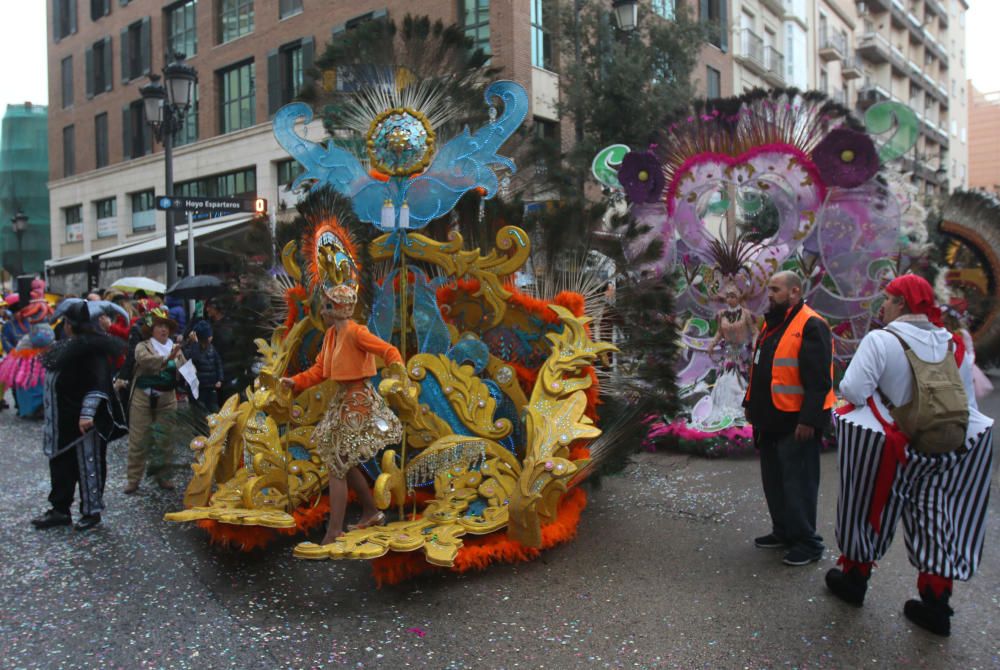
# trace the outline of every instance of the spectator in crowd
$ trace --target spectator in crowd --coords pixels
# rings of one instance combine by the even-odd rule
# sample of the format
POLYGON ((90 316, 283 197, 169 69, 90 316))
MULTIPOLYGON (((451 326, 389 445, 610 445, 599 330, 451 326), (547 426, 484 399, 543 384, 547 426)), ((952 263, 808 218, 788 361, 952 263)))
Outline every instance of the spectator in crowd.
POLYGON ((201 320, 194 324, 183 350, 187 359, 193 362, 197 371, 199 390, 199 395, 197 399, 192 398, 193 402, 207 412, 212 413, 219 411, 219 389, 221 389, 224 373, 222 358, 213 345, 213 333, 211 325, 206 320, 201 320))
POLYGON ((169 316, 178 324, 179 332, 185 332, 187 323, 187 315, 185 310, 184 303, 181 299, 171 296, 167 296, 164 303, 168 310, 169 316))

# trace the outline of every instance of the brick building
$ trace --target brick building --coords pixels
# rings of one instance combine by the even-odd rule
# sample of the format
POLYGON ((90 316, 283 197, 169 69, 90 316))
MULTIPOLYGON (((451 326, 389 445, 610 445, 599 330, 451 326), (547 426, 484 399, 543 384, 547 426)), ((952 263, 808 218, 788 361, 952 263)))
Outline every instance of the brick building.
POLYGON ((969 163, 968 188, 981 189, 1000 195, 1000 91, 982 93, 975 89, 970 80, 968 84, 969 98, 969 163))
MULTIPOLYGON (((47 268, 57 290, 80 292, 95 282, 106 286, 117 277, 138 272, 160 278, 166 273, 161 260, 140 256, 161 254, 164 217, 154 211, 153 195, 165 193, 163 160, 143 117, 139 88, 163 68, 165 52, 182 52, 198 73, 197 100, 180 135, 174 154, 175 193, 213 196, 259 195, 274 203, 291 197, 281 186, 288 183, 294 168, 271 134, 270 119, 276 109, 291 100, 316 56, 331 39, 364 21, 412 14, 464 25, 468 35, 490 52, 503 77, 518 81, 530 91, 532 121, 559 124, 555 104, 560 92, 553 33, 554 0, 356 0, 350 3, 306 0, 47 0, 49 7, 50 167, 51 257, 47 268)), ((700 66, 695 75, 700 91, 721 95, 731 92, 726 52, 708 44, 703 51, 708 66, 700 66)), ((674 0, 650 0, 651 20, 670 20, 674 10, 674 0)), ((309 135, 321 138, 322 130, 315 121, 309 135)), ((572 135, 557 125, 552 130, 565 138, 572 135)), ((178 232, 178 245, 185 245, 184 230, 178 232)), ((224 218, 211 226, 219 235, 224 218)))

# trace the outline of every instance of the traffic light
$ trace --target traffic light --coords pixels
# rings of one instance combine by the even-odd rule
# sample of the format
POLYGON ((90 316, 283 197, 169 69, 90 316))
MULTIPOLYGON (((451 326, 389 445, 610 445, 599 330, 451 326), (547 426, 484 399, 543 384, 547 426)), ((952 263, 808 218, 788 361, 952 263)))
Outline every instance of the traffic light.
POLYGON ((256 198, 254 202, 254 211, 259 214, 263 214, 267 213, 267 200, 264 198, 256 198))

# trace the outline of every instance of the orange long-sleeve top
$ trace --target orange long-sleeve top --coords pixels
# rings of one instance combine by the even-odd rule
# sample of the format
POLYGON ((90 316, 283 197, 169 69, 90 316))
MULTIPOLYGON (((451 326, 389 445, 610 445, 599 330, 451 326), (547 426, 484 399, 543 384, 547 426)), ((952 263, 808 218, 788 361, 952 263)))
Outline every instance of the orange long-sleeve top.
POLYGON ((403 361, 397 348, 373 334, 365 327, 353 321, 348 321, 346 330, 338 333, 336 328, 332 327, 327 330, 322 347, 314 365, 308 369, 292 377, 296 393, 328 379, 339 381, 357 380, 371 377, 376 374, 375 356, 381 357, 387 365, 403 361))

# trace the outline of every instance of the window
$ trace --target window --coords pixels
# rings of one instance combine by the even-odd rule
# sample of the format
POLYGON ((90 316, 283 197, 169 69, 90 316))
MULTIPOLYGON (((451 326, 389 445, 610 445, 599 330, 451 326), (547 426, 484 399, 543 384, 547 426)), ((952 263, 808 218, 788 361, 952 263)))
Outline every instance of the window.
POLYGON ((331 30, 331 35, 335 38, 347 31, 354 29, 368 21, 379 20, 384 20, 388 18, 388 12, 384 9, 380 9, 356 16, 344 23, 334 26, 331 30))
POLYGON ((269 114, 273 115, 281 106, 290 102, 296 97, 305 80, 305 72, 313 66, 314 42, 313 37, 284 45, 268 54, 268 100, 269 114))
POLYGON ((699 21, 710 26, 709 42, 724 51, 728 50, 728 0, 699 0, 699 21))
POLYGON ((721 72, 710 66, 706 66, 706 90, 707 98, 712 99, 716 99, 721 97, 721 72))
POLYGON ((182 126, 178 133, 174 135, 174 146, 181 146, 195 142, 198 138, 198 122, 199 110, 198 87, 196 83, 193 89, 193 93, 191 105, 184 117, 184 121, 182 126))
POLYGON ((66 108, 72 105, 73 101, 73 60, 71 55, 61 60, 61 79, 62 107, 66 108))
POLYGON ((967 135, 966 128, 961 126, 959 134, 960 138, 960 139, 963 144, 965 144, 967 140, 967 135))
POLYGON ((127 160, 145 155, 152 152, 152 132, 145 120, 142 100, 138 100, 124 106, 122 111, 123 145, 123 159, 127 160))
POLYGON ((96 168, 101 168, 108 165, 109 161, 108 154, 108 120, 107 113, 102 113, 95 116, 94 124, 95 154, 96 168))
POLYGON ((219 42, 223 43, 253 32, 254 28, 254 5, 253 0, 218 0, 219 14, 219 42))
POLYGON ((107 37, 87 48, 85 53, 86 61, 86 92, 88 99, 105 92, 112 90, 112 49, 111 38, 107 37))
POLYGON ((75 128, 72 124, 63 128, 63 176, 68 177, 75 174, 75 128))
POLYGON ((546 28, 543 10, 544 0, 530 0, 531 44, 532 66, 551 70, 553 65, 552 59, 551 36, 546 28))
POLYGON ((97 238, 99 239, 117 236, 117 211, 116 198, 111 198, 95 201, 96 218, 97 226, 97 238))
POLYGON ((150 19, 147 17, 131 24, 121 31, 120 39, 121 59, 121 73, 123 83, 151 73, 151 57, 150 19))
POLYGON ((155 217, 154 194, 153 189, 141 192, 130 194, 131 206, 131 229, 133 233, 141 232, 155 229, 155 217))
POLYGON ((821 92, 825 93, 829 93, 829 83, 828 74, 825 69, 821 69, 819 77, 819 85, 818 87, 821 92))
POLYGON ((54 40, 57 42, 69 35, 77 32, 77 0, 53 0, 53 28, 54 40))
POLYGON ((183 182, 175 183, 175 193, 180 196, 187 197, 232 197, 248 195, 256 195, 256 171, 253 167, 235 171, 183 182))
MULTIPOLYGON (((461 10, 465 35, 473 41, 474 48, 480 49, 486 54, 491 54, 489 10, 489 0, 463 0, 461 10)), ((536 0, 532 0, 532 16, 534 16, 534 4, 536 0)))
POLYGON ((279 5, 279 18, 284 19, 298 14, 303 11, 302 0, 280 0, 279 5))
POLYGON ((671 20, 675 19, 675 0, 652 0, 652 9, 654 13, 666 19, 671 20))
POLYGON ((191 57, 197 54, 197 41, 196 18, 197 0, 188 0, 181 4, 165 10, 168 51, 172 53, 180 53, 187 57, 191 57))
POLYGON ((251 126, 255 121, 255 70, 253 62, 248 62, 220 72, 219 78, 221 104, 220 109, 221 116, 220 131, 225 133, 251 126))
POLYGON ((65 223, 66 233, 66 243, 82 242, 83 236, 82 205, 76 205, 74 206, 63 208, 63 215, 65 223))
POLYGON ((110 0, 90 0, 90 6, 91 20, 96 21, 110 14, 110 0))
POLYGON ((289 187, 294 181, 305 169, 295 159, 287 159, 276 164, 277 172, 277 180, 279 188, 284 187, 289 187))

